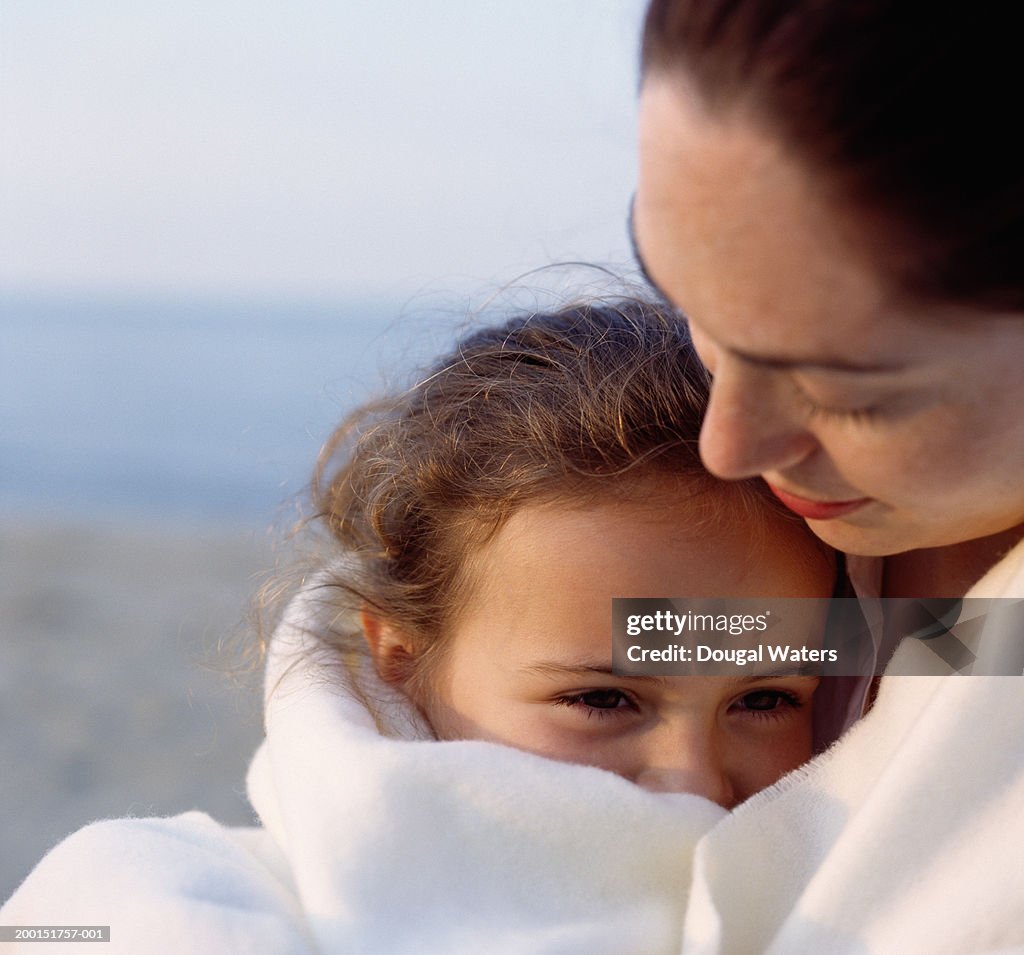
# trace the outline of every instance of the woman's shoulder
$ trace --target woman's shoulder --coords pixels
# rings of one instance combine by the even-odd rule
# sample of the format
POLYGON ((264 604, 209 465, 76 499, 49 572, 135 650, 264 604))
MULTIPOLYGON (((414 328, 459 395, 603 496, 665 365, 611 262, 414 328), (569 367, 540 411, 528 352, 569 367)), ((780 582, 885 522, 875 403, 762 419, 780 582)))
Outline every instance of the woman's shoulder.
MULTIPOLYGON (((285 953, 310 952, 300 907, 278 849, 264 830, 226 828, 204 813, 190 812, 175 817, 107 820, 93 823, 67 837, 48 853, 0 910, 0 923, 10 925, 110 925, 111 952, 154 952, 258 950, 285 953)), ((33 943, 32 953, 46 952, 45 943, 33 943)))

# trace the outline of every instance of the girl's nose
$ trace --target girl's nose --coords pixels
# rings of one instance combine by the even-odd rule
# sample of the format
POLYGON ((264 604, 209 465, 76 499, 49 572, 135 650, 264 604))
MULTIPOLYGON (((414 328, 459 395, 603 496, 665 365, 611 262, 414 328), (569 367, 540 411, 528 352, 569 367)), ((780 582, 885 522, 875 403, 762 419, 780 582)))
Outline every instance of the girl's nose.
POLYGON ((816 439, 806 428, 800 407, 795 407, 792 395, 778 393, 785 385, 776 370, 759 368, 737 359, 719 361, 712 385, 710 401, 700 436, 700 453, 705 466, 714 474, 725 479, 740 479, 772 471, 782 471, 798 463, 817 449, 816 439))
POLYGON ((645 764, 633 779, 635 783, 651 792, 689 793, 701 796, 728 809, 733 807, 741 800, 716 742, 713 728, 705 726, 681 725, 664 725, 653 732, 647 743, 644 759, 645 764))
POLYGON ((665 768, 652 768, 643 771, 635 780, 638 785, 651 792, 687 793, 701 796, 728 809, 733 808, 739 801, 735 795, 732 786, 724 776, 713 768, 709 767, 697 771, 665 768))

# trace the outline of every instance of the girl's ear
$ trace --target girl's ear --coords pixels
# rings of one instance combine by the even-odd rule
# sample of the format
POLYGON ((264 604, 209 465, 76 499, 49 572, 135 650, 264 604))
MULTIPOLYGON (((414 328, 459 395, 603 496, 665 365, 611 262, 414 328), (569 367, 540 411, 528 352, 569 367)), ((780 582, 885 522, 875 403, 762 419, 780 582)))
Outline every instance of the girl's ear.
POLYGON ((412 641, 407 634, 388 621, 364 607, 360 612, 360 624, 377 673, 386 682, 401 685, 407 682, 412 675, 416 659, 412 641))

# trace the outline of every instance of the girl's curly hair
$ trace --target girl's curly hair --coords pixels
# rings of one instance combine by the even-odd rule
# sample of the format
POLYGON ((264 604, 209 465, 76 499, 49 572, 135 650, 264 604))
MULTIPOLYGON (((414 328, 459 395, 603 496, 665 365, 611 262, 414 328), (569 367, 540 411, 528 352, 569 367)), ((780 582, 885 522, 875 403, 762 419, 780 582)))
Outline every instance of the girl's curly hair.
MULTIPOLYGON (((340 425, 322 451, 313 481, 314 521, 327 530, 340 555, 328 585, 342 621, 361 609, 399 623, 417 645, 426 674, 468 590, 467 558, 517 510, 526 505, 564 500, 580 507, 597 500, 647 498, 655 489, 649 477, 658 476, 663 501, 667 477, 673 493, 701 500, 717 492, 705 516, 720 512, 723 493, 755 515, 777 508, 755 483, 726 484, 709 475, 699 461, 698 439, 709 390, 709 378, 693 348, 685 322, 666 306, 637 300, 575 305, 555 312, 524 315, 471 334, 409 389, 358 409, 340 425)), ((360 635, 340 624, 328 639, 342 650, 360 635)))

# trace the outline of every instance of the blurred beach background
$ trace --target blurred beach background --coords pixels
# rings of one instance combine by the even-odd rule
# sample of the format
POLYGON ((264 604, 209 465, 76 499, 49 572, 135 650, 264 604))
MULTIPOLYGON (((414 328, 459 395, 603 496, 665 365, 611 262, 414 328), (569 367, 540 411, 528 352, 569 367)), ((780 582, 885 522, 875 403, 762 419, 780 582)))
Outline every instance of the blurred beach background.
POLYGON ((0 0, 0 900, 5 899, 51 845, 91 819, 203 809, 226 824, 251 824, 243 774, 261 735, 259 673, 233 673, 234 649, 253 638, 246 614, 257 587, 289 559, 285 541, 321 444, 346 410, 442 350, 490 300, 545 305, 579 280, 600 292, 608 281, 599 271, 562 270, 516 278, 553 261, 595 262, 628 279, 633 268, 624 222, 634 178, 635 60, 642 0, 313 2, 0 0))

